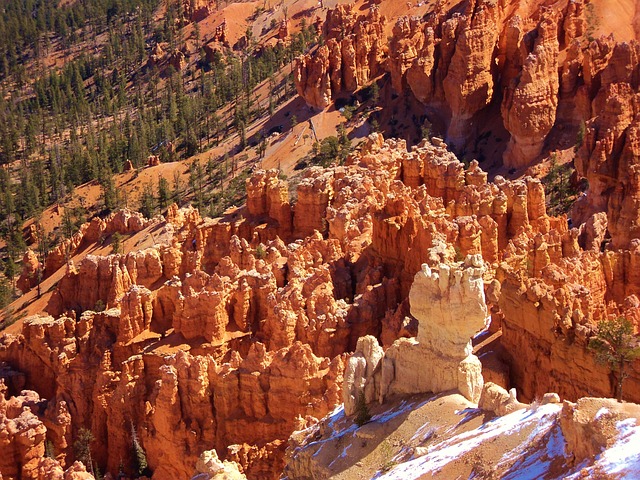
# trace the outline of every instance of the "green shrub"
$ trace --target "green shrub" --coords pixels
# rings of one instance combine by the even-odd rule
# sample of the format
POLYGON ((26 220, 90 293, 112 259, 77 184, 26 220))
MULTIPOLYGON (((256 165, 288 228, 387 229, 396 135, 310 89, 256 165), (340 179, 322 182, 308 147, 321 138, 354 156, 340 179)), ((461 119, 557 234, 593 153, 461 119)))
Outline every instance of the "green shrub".
POLYGON ((367 423, 371 420, 371 415, 365 399, 364 391, 360 391, 356 403, 356 415, 354 420, 356 424, 360 427, 367 423))

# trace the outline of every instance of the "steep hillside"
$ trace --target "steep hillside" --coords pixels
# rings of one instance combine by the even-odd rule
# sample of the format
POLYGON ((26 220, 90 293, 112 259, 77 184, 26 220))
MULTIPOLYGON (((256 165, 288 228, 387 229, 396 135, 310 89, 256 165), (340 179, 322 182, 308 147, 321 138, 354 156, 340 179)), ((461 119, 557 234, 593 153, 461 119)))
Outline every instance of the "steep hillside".
POLYGON ((311 428, 295 433, 290 451, 291 458, 285 470, 286 478, 292 480, 297 478, 318 479, 326 478, 343 479, 372 478, 390 480, 395 479, 448 478, 520 479, 637 478, 640 470, 636 446, 640 430, 636 423, 639 413, 637 405, 624 407, 610 400, 585 398, 574 404, 547 403, 524 406, 520 409, 502 416, 478 408, 457 394, 444 394, 436 397, 408 398, 379 407, 369 423, 359 427, 339 408, 311 428), (588 432, 591 438, 581 437, 588 432))
POLYGON ((589 397, 613 397, 640 403, 640 362, 637 358, 640 320, 639 44, 636 39, 637 2, 491 0, 357 3, 332 2, 228 3, 89 0, 63 3, 54 13, 43 4, 13 5, 2 13, 0 31, 17 36, 0 68, 0 232, 5 240, 0 299, 6 306, 0 318, 0 442, 2 479, 95 478, 103 475, 158 479, 225 476, 254 479, 289 478, 400 478, 438 473, 442 478, 534 476, 543 468, 550 478, 634 474, 637 406, 589 397), (373 421, 355 429, 352 415, 373 409, 373 421), (18 27, 9 14, 24 15, 30 6, 33 16, 18 27), (506 391, 514 386, 527 408, 506 391))

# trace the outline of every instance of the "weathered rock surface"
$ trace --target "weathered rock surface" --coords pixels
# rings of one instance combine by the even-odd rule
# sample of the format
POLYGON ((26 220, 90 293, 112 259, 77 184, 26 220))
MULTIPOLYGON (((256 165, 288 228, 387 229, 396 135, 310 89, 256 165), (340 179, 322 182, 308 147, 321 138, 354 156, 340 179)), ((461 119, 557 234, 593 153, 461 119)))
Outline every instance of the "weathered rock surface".
POLYGON ((492 412, 500 416, 506 415, 520 409, 526 408, 527 405, 518 401, 515 388, 508 391, 496 384, 488 382, 484 384, 478 403, 478 409, 492 412))
POLYGON ((331 102, 333 95, 343 91, 353 91, 365 85, 382 72, 385 53, 383 48, 384 24, 386 20, 380 14, 378 8, 374 5, 370 7, 366 15, 357 15, 352 4, 343 4, 328 12, 323 28, 326 44, 319 47, 314 55, 306 55, 299 58, 296 63, 294 75, 297 91, 310 105, 319 108, 326 108, 331 102))
POLYGON ((38 280, 38 271, 41 266, 37 256, 31 249, 27 249, 22 260, 22 271, 16 283, 17 288, 21 290, 24 294, 27 292, 37 284, 38 280))
MULTIPOLYGON (((65 450, 68 446, 64 437, 66 430, 70 425, 70 419, 65 402, 60 403, 56 409, 45 408, 46 400, 41 400, 36 392, 25 390, 17 396, 7 397, 7 388, 2 380, 0 380, 0 446, 2 450, 0 457, 0 478, 8 480, 48 480, 52 479, 69 480, 93 480, 93 476, 86 472, 84 465, 79 462, 64 470, 65 450), (55 458, 45 458, 45 441, 51 442, 52 448, 60 454, 55 458)), ((48 407, 56 405, 50 401, 48 407)))
POLYGON ((580 399, 575 403, 565 401, 563 407, 560 418, 560 425, 567 444, 568 453, 572 455, 572 464, 578 464, 586 459, 591 459, 599 455, 606 449, 610 447, 618 440, 620 433, 617 423, 626 420, 640 418, 640 406, 636 404, 628 404, 620 403, 613 399, 585 397, 580 399))
MULTIPOLYGON (((493 137, 503 128, 487 119, 501 117, 507 135, 500 152, 507 167, 520 170, 531 165, 555 147, 544 144, 551 133, 561 136, 566 128, 575 130, 581 122, 597 123, 580 156, 595 166, 600 150, 604 150, 602 160, 620 152, 620 143, 615 141, 635 115, 635 103, 607 91, 625 84, 635 93, 640 85, 638 66, 640 47, 636 41, 616 43, 614 35, 590 40, 587 26, 589 11, 584 0, 574 0, 547 5, 516 1, 481 0, 464 2, 456 9, 446 10, 446 4, 440 1, 423 17, 402 16, 395 20, 388 40, 384 38, 385 21, 374 8, 368 16, 356 14, 350 6, 339 6, 328 11, 323 28, 325 43, 317 50, 298 58, 295 79, 298 92, 312 107, 326 108, 340 91, 351 92, 364 86, 381 73, 389 72, 394 93, 413 96, 425 106, 432 124, 440 124, 450 146, 458 153, 484 155, 477 147, 479 133, 493 137), (599 126, 615 119, 603 119, 601 113, 609 97, 621 113, 627 112, 627 125, 620 117, 618 129, 609 133, 599 126)), ((612 195, 620 206, 634 184, 633 176, 627 181, 613 174, 608 181, 601 172, 594 181, 610 183, 618 178, 622 184, 614 193, 602 187, 601 192, 607 192, 601 200, 591 199, 602 206, 612 195)), ((579 172, 584 177, 594 177, 598 170, 585 165, 579 172)), ((622 224, 632 226, 634 219, 625 219, 622 224)), ((582 221, 598 211, 591 208, 582 221)))
POLYGON ((519 168, 527 166, 541 153, 544 141, 555 122, 558 99, 559 82, 558 73, 558 58, 559 44, 557 36, 558 29, 555 14, 551 14, 542 19, 538 28, 538 36, 533 50, 525 60, 519 77, 508 87, 503 99, 502 110, 505 127, 512 135, 504 155, 504 164, 510 167, 519 168))
MULTIPOLYGON (((601 225, 595 218, 591 229, 569 229, 567 219, 547 216, 543 185, 532 178, 510 181, 498 176, 491 182, 475 161, 465 168, 438 138, 407 150, 406 143, 373 135, 344 164, 329 169, 311 168, 299 184, 297 204, 291 206, 284 183, 274 172, 259 172, 247 182, 248 206, 217 220, 202 219, 196 209, 169 207, 166 218, 149 222, 130 214, 118 213, 107 223, 95 220, 82 229, 81 246, 116 231, 129 233, 152 227, 160 239, 154 247, 107 257, 88 256, 61 279, 44 314, 22 321, 22 335, 4 335, 0 340, 0 359, 22 373, 25 385, 52 404, 44 422, 52 440, 60 444, 68 466, 74 459, 70 446, 80 428, 90 428, 96 438, 95 461, 102 471, 117 472, 121 460, 129 466, 132 427, 145 451, 155 478, 190 478, 202 452, 215 449, 221 460, 236 461, 248 478, 275 478, 281 471, 286 440, 292 432, 315 422, 341 401, 343 387, 352 405, 360 388, 368 399, 380 399, 390 394, 457 389, 477 401, 481 388, 480 362, 471 353, 470 338, 491 314, 502 331, 501 342, 513 384, 526 401, 552 390, 571 400, 591 391, 608 396, 612 392, 607 369, 597 365, 586 346, 598 319, 621 314, 636 318, 640 290, 639 247, 600 251, 601 225), (485 306, 485 288, 489 294, 490 310, 485 306), (346 352, 359 352, 347 362, 346 352)), ((630 399, 640 398, 638 366, 633 365, 625 389, 630 399)))
POLYGON ((234 462, 226 461, 220 461, 215 450, 210 450, 202 453, 196 465, 196 473, 191 480, 246 480, 246 476, 238 470, 238 465, 234 462))
POLYGON ((432 392, 437 393, 456 389, 469 400, 477 402, 482 391, 483 382, 480 362, 476 356, 471 354, 471 337, 486 326, 487 314, 482 277, 484 269, 480 255, 466 257, 464 264, 439 264, 437 272, 433 272, 426 263, 416 275, 409 296, 412 314, 418 321, 418 333, 416 338, 403 338, 398 340, 384 352, 373 336, 360 337, 355 353, 348 360, 344 375, 343 397, 345 413, 351 416, 356 410, 356 403, 362 391, 367 404, 377 400, 382 404, 388 396, 432 392))

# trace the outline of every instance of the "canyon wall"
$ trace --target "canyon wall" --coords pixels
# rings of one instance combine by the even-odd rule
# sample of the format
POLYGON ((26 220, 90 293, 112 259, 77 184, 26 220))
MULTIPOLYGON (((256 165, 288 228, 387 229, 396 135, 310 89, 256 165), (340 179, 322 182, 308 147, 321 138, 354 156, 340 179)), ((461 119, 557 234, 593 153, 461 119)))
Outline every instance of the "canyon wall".
MULTIPOLYGON (((432 123, 443 125, 447 143, 457 153, 475 153, 480 133, 494 137, 508 136, 496 142, 504 142, 503 164, 510 169, 525 169, 553 151, 556 146, 546 143, 553 133, 556 139, 568 138, 566 131, 577 132, 581 123, 587 122, 587 134, 576 142, 581 146, 579 175, 588 179, 595 195, 589 214, 602 210, 610 195, 607 188, 613 183, 621 192, 632 179, 626 180, 607 174, 592 167, 607 157, 620 155, 624 134, 635 117, 636 101, 630 98, 637 93, 640 79, 637 60, 640 46, 636 41, 616 43, 613 36, 592 39, 588 33, 596 20, 587 11, 594 8, 587 0, 570 0, 566 2, 537 2, 473 0, 447 11, 445 2, 435 2, 423 16, 402 16, 385 29, 385 19, 375 9, 367 16, 354 14, 351 6, 340 6, 328 12, 323 31, 325 44, 297 59, 295 79, 299 95, 311 106, 324 109, 342 92, 351 93, 384 74, 389 74, 393 91, 399 95, 412 97, 422 104, 432 123), (349 32, 361 32, 355 45, 372 46, 371 55, 350 53, 346 62, 344 44, 357 34, 349 32), (594 199, 606 191, 602 200, 594 199), (384 32, 392 30, 388 39, 384 32)), ((614 193, 612 201, 622 206, 623 199, 614 193)), ((633 219, 621 219, 626 225, 633 219)))
MULTIPOLYGON (((637 322, 640 289, 638 240, 631 240, 627 249, 611 246, 600 252, 607 214, 602 213, 578 228, 570 228, 567 220, 546 215, 544 189, 540 181, 528 177, 511 182, 499 176, 491 183, 475 161, 465 168, 438 138, 408 149, 404 142, 374 134, 343 165, 303 172, 296 203, 289 201, 286 182, 277 178, 277 172, 258 171, 247 182, 247 206, 219 219, 202 219, 196 209, 170 207, 165 217, 140 225, 155 232, 160 243, 150 248, 104 257, 89 255, 69 268, 50 295, 47 311, 22 321, 21 335, 4 334, 0 339, 0 361, 7 363, 15 386, 37 391, 46 411, 63 411, 63 403, 71 420, 63 429, 48 429, 43 435, 56 446, 62 469, 75 460, 68 439, 88 427, 97 439, 92 445, 96 463, 103 471, 117 472, 121 462, 130 470, 133 431, 146 452, 153 478, 186 478, 194 473, 201 452, 214 450, 219 458, 239 465, 248 478, 276 478, 282 470, 283 454, 290 433, 316 421, 341 402, 347 352, 364 348, 358 339, 369 334, 378 346, 368 349, 394 366, 378 384, 404 391, 402 386, 411 381, 396 342, 407 347, 434 343, 422 321, 428 317, 443 318, 432 335, 448 338, 452 312, 467 312, 453 290, 476 292, 473 317, 479 321, 451 345, 456 370, 469 355, 469 336, 482 327, 488 311, 493 331, 502 330, 503 359, 510 366, 510 380, 525 400, 555 390, 564 398, 575 399, 586 394, 612 396, 614 382, 585 347, 598 320, 623 314, 637 322), (420 295, 447 296, 440 307, 428 302, 426 314, 410 292, 450 271, 452 291, 424 287, 420 295), (470 254, 473 261, 462 269, 455 267, 470 254)), ((475 399, 480 381, 476 358, 461 372, 479 380, 426 388, 459 388, 475 399)), ((639 372, 634 368, 625 388, 629 400, 640 400, 639 372)), ((116 231, 123 214, 116 214, 97 230, 116 231)))

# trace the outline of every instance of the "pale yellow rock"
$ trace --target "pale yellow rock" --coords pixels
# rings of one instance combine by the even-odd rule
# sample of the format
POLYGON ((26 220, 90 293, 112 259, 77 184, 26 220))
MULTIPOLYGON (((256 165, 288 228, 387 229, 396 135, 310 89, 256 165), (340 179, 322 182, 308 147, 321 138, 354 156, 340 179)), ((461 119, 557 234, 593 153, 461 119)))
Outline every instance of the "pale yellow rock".
POLYGON ((343 398, 346 414, 351 416, 355 411, 355 406, 360 392, 364 390, 366 403, 370 403, 376 399, 377 395, 376 381, 374 374, 380 361, 384 356, 384 352, 382 348, 375 337, 369 335, 359 338, 358 340, 355 352, 349 359, 347 363, 344 375, 343 388, 343 398))
POLYGON ((502 416, 513 412, 520 409, 526 408, 526 404, 517 401, 516 390, 512 388, 509 392, 500 386, 491 382, 487 382, 483 387, 481 395, 478 404, 478 408, 495 413, 497 415, 502 416))
POLYGON ((355 352, 348 361, 344 376, 343 397, 346 415, 354 414, 356 400, 360 392, 364 390, 366 403, 371 403, 375 398, 382 404, 389 396, 457 390, 473 403, 479 400, 483 387, 482 367, 478 358, 472 354, 471 337, 486 326, 488 313, 485 300, 483 279, 484 265, 481 255, 468 255, 465 261, 450 265, 442 263, 433 271, 426 263, 415 277, 409 296, 412 315, 418 320, 419 326, 416 338, 402 338, 395 341, 384 353, 374 336, 360 337, 355 352))
POLYGON ((197 473, 192 478, 192 480, 246 480, 246 476, 239 471, 238 465, 234 462, 220 460, 215 449, 204 451, 200 456, 196 464, 196 469, 197 473))

